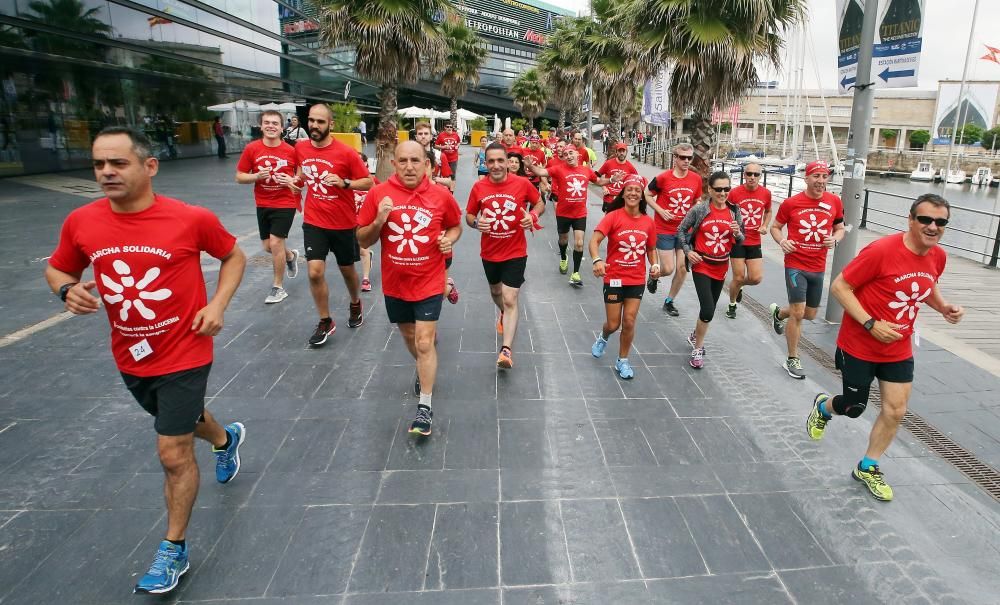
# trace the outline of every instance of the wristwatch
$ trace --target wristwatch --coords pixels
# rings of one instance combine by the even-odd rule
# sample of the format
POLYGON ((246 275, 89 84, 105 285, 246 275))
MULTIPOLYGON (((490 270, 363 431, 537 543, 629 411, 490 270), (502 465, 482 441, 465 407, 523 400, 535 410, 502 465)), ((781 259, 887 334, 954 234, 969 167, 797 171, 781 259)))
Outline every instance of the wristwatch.
POLYGON ((351 184, 351 180, 347 179, 343 179, 344 187, 342 188, 347 189, 349 189, 351 184))
POLYGON ((866 331, 871 331, 876 321, 875 318, 870 318, 870 319, 866 321, 863 325, 866 331))
POLYGON ((66 302, 68 292, 73 286, 77 285, 77 282, 73 282, 64 284, 59 288, 58 293, 59 298, 64 302, 66 302))

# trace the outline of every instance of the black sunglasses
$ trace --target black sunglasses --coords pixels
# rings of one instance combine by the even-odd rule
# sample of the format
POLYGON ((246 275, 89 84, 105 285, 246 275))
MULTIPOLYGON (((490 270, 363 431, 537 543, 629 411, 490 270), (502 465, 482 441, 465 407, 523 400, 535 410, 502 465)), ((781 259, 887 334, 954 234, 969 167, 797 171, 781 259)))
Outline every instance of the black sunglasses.
POLYGON ((929 216, 921 215, 917 215, 914 217, 921 225, 929 225, 933 223, 938 227, 945 227, 949 223, 949 219, 943 218, 934 218, 929 216))
POLYGON ((726 193, 731 191, 732 187, 728 186, 726 187, 712 187, 713 190, 717 192, 721 192, 726 193))
POLYGON ((689 161, 693 160, 693 155, 680 155, 676 154, 673 156, 680 160, 689 161))
POLYGON ((753 172, 748 171, 744 172, 745 176, 750 177, 759 177, 763 174, 760 172, 753 172))

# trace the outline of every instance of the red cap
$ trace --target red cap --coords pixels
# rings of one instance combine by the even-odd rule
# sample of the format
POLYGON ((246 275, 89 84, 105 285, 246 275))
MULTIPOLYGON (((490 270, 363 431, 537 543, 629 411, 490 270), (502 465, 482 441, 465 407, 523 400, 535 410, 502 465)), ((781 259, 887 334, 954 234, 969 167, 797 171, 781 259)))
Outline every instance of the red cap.
POLYGON ((821 160, 817 160, 808 164, 805 169, 806 176, 810 175, 817 172, 823 172, 830 175, 830 171, 829 164, 825 161, 821 160))
POLYGON ((634 174, 629 174, 622 182, 622 189, 630 185, 636 185, 645 190, 646 184, 646 179, 638 175, 634 174))
POLYGON ((619 142, 615 144, 614 143, 613 149, 616 150, 623 149, 627 150, 627 146, 625 143, 619 142))
POLYGON ((532 135, 528 138, 529 142, 540 142, 542 138, 538 135, 532 135))

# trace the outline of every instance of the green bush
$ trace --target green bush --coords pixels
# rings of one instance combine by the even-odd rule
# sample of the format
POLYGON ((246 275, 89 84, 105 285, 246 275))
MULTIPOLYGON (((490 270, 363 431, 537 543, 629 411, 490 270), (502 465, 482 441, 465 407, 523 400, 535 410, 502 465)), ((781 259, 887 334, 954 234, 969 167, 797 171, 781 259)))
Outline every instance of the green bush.
POLYGON ((909 142, 911 146, 921 148, 931 140, 931 136, 928 130, 915 130, 909 134, 909 142))
POLYGON ((543 119, 540 121, 540 125, 539 130, 542 131, 547 131, 551 130, 551 122, 547 119, 543 119))
POLYGON ((466 122, 470 130, 478 130, 485 131, 487 128, 487 123, 485 117, 480 117, 466 122))
POLYGON ((980 139, 983 147, 988 150, 1000 150, 1000 126, 984 131, 980 139))
POLYGON ((974 124, 967 123, 960 129, 960 133, 956 141, 966 145, 971 145, 980 142, 983 132, 982 128, 974 124))
POLYGON ((361 116, 354 101, 350 101, 345 103, 334 103, 329 106, 333 115, 333 129, 337 132, 351 132, 361 123, 361 116))
POLYGON ((530 128, 529 121, 522 117, 523 118, 516 118, 511 121, 511 128, 516 132, 530 128))

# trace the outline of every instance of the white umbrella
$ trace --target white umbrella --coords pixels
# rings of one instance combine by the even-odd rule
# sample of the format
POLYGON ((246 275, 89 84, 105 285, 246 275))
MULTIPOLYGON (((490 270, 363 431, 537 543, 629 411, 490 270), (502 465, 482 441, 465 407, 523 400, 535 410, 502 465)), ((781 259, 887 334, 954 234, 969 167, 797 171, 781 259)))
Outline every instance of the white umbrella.
POLYGON ((260 105, 254 102, 241 99, 227 103, 219 104, 206 107, 210 111, 223 112, 228 111, 232 111, 237 109, 245 111, 260 111, 260 105))
POLYGON ((501 128, 501 123, 499 118, 497 114, 494 114, 494 123, 493 132, 496 133, 500 132, 501 128))
POLYGON ((505 130, 507 129, 511 129, 511 119, 508 115, 505 119, 505 127, 504 125, 505 130))
POLYGON ((297 104, 289 102, 281 103, 280 104, 271 102, 258 107, 262 111, 297 112, 297 104))
POLYGON ((471 120, 483 117, 479 114, 470 111, 463 108, 458 108, 458 117, 463 120, 471 120))
POLYGON ((422 108, 414 106, 409 107, 397 110, 397 113, 401 114, 405 118, 430 118, 434 117, 434 110, 422 108))

